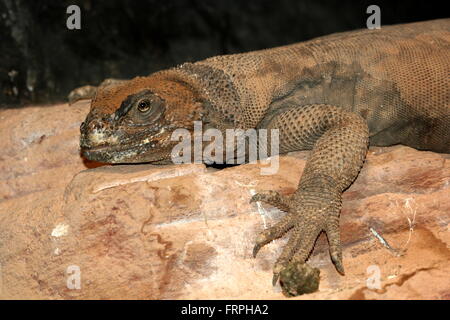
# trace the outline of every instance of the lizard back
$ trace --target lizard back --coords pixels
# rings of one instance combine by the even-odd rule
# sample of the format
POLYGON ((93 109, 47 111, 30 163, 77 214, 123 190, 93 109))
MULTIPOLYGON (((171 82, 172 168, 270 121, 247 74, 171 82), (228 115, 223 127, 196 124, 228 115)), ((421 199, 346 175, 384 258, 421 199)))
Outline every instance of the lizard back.
MULTIPOLYGON (((290 108, 298 108, 312 104, 331 104, 356 112, 368 121, 371 145, 387 146, 400 143, 416 148, 450 153, 450 19, 438 20, 383 27, 378 30, 362 30, 333 34, 297 44, 246 53, 213 57, 196 63, 197 66, 207 66, 223 72, 231 81, 239 98, 239 110, 230 110, 239 114, 241 126, 249 128, 262 127, 278 114, 290 108)), ((222 96, 218 107, 225 114, 232 103, 222 96)))

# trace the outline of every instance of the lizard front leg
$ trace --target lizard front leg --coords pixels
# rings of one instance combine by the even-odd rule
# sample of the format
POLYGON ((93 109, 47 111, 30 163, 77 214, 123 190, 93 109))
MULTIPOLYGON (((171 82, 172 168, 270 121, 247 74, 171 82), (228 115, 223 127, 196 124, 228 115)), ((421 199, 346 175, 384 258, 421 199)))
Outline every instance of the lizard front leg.
POLYGON ((128 80, 126 80, 109 78, 103 81, 98 87, 90 85, 87 85, 74 89, 69 93, 68 98, 69 105, 70 105, 80 100, 87 99, 94 99, 98 89, 109 86, 114 85, 120 84, 126 81, 128 80))
POLYGON ((368 128, 365 120, 355 113, 348 112, 339 107, 327 105, 310 105, 290 109, 274 117, 267 125, 267 129, 279 129, 280 141, 280 153, 299 150, 313 149, 307 162, 297 190, 294 194, 287 197, 272 192, 260 193, 253 196, 251 201, 261 201, 274 205, 288 213, 280 222, 262 232, 257 238, 253 253, 255 257, 262 246, 283 235, 291 229, 291 237, 274 266, 274 284, 276 283, 281 272, 294 263, 304 263, 311 252, 318 236, 322 231, 326 232, 330 248, 330 255, 338 271, 343 274, 342 254, 340 242, 339 219, 341 204, 341 194, 353 181, 358 174, 366 156, 368 144, 368 128))

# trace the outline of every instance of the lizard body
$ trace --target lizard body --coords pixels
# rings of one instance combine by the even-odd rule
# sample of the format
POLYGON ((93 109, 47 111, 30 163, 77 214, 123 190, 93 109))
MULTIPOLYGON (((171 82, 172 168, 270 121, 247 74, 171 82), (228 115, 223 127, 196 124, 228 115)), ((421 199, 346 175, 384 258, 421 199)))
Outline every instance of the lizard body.
POLYGON ((325 230, 329 241, 331 257, 338 271, 344 274, 339 232, 339 217, 342 193, 356 178, 364 161, 368 145, 385 146, 403 144, 419 149, 450 153, 450 18, 425 22, 383 27, 379 30, 362 30, 335 34, 292 45, 252 52, 214 57, 194 63, 188 63, 150 75, 99 87, 92 102, 91 110, 81 128, 81 147, 83 155, 92 160, 113 163, 147 162, 164 163, 170 160, 170 152, 176 142, 170 140, 171 133, 179 127, 193 131, 193 121, 202 121, 205 126, 224 130, 230 128, 240 129, 263 128, 280 130, 280 153, 301 150, 312 150, 296 192, 288 197, 272 192, 263 192, 253 196, 252 201, 263 201, 279 207, 288 212, 280 221, 257 236, 254 254, 264 245, 292 229, 290 238, 274 268, 274 280, 288 264, 306 261, 319 234, 325 230))

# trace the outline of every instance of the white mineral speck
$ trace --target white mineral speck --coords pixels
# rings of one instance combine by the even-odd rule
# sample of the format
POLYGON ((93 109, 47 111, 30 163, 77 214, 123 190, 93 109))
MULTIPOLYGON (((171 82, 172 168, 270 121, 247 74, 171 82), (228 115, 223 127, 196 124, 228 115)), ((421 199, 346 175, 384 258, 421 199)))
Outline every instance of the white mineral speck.
POLYGON ((69 227, 68 225, 64 224, 58 224, 53 230, 51 234, 51 236, 55 237, 59 237, 67 235, 69 227))

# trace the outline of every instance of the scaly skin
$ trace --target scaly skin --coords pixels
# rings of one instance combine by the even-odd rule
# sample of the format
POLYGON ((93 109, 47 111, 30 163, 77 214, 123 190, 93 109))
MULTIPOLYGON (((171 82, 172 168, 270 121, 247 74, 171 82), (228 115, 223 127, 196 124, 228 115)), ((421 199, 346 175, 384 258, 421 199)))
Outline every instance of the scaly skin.
MULTIPOLYGON (((383 146, 405 144, 415 148, 450 153, 450 19, 440 20, 336 34, 293 45, 248 53, 215 57, 195 63, 187 63, 172 69, 127 81, 103 84, 96 92, 89 114, 81 127, 81 147, 83 155, 89 159, 108 163, 169 162, 171 149, 177 143, 169 140, 174 129, 181 128, 193 131, 193 121, 203 121, 204 128, 235 129, 263 128, 280 130, 280 153, 299 150, 312 150, 296 192, 288 197, 272 192, 262 192, 254 196, 250 201, 265 201, 287 212, 280 222, 264 231, 257 237, 254 255, 266 244, 291 230, 291 238, 274 266, 274 283, 282 270, 306 261, 317 237, 323 231, 327 233, 331 257, 339 273, 344 273, 339 232, 339 219, 342 192, 353 182, 363 164, 368 144, 383 146)), ((83 97, 83 93, 79 91, 72 94, 72 101, 83 97)), ((84 97, 92 97, 94 93, 89 86, 84 97)))

